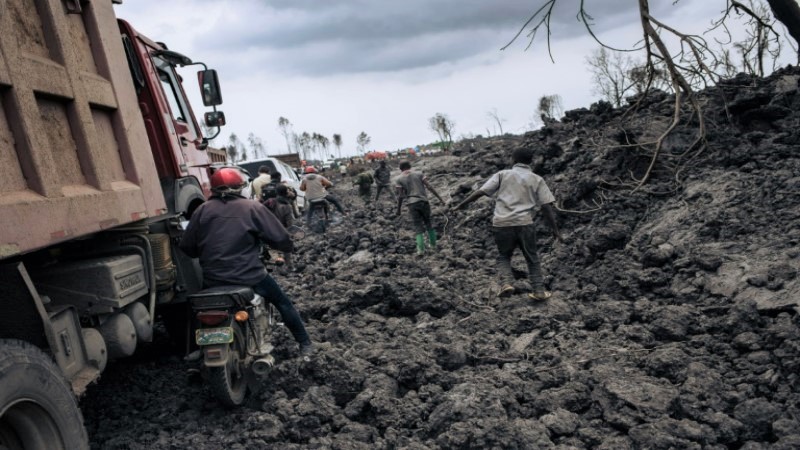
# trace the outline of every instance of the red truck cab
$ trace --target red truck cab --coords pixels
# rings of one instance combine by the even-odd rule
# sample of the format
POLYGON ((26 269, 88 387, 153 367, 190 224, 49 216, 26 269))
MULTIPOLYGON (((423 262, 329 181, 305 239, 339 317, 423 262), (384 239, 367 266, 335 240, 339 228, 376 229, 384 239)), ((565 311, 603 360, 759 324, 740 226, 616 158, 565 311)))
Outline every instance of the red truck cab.
MULTIPOLYGON (((182 78, 176 70, 176 66, 199 64, 178 53, 168 50, 164 44, 153 41, 138 32, 126 21, 118 20, 121 35, 137 96, 158 175, 171 213, 183 213, 188 217, 197 206, 202 203, 210 192, 209 175, 210 158, 207 152, 208 139, 204 137, 183 87, 182 78)), ((221 97, 216 101, 207 99, 204 94, 204 102, 208 107, 221 103, 221 97)), ((201 78, 201 90, 208 91, 201 78)), ((219 88, 214 79, 215 90, 219 94, 219 88)))

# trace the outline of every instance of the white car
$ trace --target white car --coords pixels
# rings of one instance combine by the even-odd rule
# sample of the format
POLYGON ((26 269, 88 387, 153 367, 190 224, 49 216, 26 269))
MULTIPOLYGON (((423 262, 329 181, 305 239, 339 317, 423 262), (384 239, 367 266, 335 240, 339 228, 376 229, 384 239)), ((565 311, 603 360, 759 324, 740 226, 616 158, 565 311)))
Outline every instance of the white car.
POLYGON ((303 210, 305 201, 305 192, 299 190, 301 180, 297 173, 287 164, 275 158, 266 158, 261 160, 249 161, 240 163, 239 167, 251 174, 253 179, 258 175, 258 171, 261 166, 268 166, 270 173, 277 172, 281 174, 281 180, 294 189, 297 193, 297 204, 299 209, 303 210))

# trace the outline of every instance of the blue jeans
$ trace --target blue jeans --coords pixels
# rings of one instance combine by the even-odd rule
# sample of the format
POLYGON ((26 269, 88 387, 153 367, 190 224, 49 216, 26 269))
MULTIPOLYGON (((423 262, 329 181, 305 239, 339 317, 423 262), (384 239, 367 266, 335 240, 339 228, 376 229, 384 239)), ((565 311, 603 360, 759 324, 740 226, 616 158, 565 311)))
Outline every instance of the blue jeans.
POLYGON ((544 284, 537 252, 535 226, 532 224, 523 226, 493 227, 494 237, 498 249, 497 266, 497 270, 504 283, 510 283, 514 280, 511 262, 511 258, 515 249, 520 248, 527 264, 529 280, 535 292, 544 290, 544 284))
POLYGON ((302 345, 310 344, 310 340, 302 320, 299 314, 290 300, 271 276, 268 275, 253 287, 254 291, 275 306, 281 316, 283 321, 294 337, 297 342, 302 345))
POLYGON ((344 215, 345 213, 344 209, 340 201, 335 197, 329 194, 327 194, 325 198, 328 202, 334 205, 334 206, 340 214, 344 215))

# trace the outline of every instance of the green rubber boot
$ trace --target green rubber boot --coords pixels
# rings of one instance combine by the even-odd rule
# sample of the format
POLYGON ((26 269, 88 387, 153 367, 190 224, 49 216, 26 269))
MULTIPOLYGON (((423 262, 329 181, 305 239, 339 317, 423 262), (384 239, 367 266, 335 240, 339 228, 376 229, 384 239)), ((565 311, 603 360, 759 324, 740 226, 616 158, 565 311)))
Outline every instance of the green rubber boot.
POLYGON ((437 246, 437 235, 435 230, 433 229, 429 229, 428 232, 428 236, 430 244, 431 249, 435 250, 437 246))
POLYGON ((425 245, 424 234, 417 234, 415 235, 416 245, 416 251, 417 255, 423 255, 425 251, 425 245))

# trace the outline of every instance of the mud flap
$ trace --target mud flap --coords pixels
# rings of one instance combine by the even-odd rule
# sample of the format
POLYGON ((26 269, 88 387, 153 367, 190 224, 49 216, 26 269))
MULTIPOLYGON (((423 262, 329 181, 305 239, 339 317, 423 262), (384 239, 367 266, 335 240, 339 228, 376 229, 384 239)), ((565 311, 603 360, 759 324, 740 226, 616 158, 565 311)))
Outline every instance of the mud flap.
POLYGON ((204 365, 207 367, 221 367, 227 364, 229 355, 230 347, 227 343, 220 345, 211 345, 203 347, 204 365))

